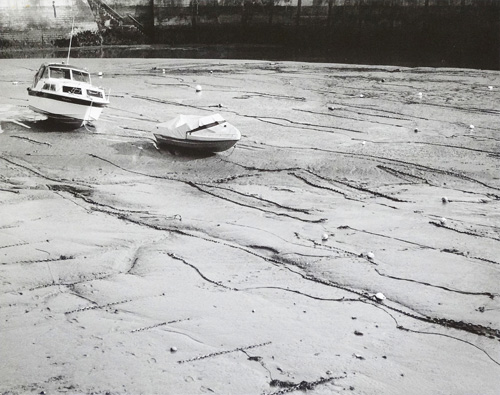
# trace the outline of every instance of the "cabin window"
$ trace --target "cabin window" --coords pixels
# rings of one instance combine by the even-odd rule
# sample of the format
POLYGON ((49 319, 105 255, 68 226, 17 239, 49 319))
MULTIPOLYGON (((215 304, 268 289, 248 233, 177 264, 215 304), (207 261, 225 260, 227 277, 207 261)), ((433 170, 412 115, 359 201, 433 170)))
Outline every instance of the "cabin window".
POLYGON ((103 98, 102 92, 93 90, 87 90, 87 95, 90 96, 94 97, 103 98))
POLYGON ((42 89, 46 90, 55 91, 56 91, 56 89, 55 84, 51 84, 45 83, 42 89))
POLYGON ((72 70, 72 72, 73 80, 78 81, 89 83, 90 83, 90 77, 88 73, 76 70, 72 70))
POLYGON ((77 94, 82 94, 82 92, 81 88, 68 86, 63 86, 62 90, 66 93, 77 94))
POLYGON ((46 67, 42 65, 39 70, 35 76, 34 86, 36 86, 36 85, 40 79, 46 71, 46 67))
POLYGON ((52 78, 67 79, 71 79, 70 76, 70 71, 69 69, 57 68, 50 67, 50 77, 52 78))

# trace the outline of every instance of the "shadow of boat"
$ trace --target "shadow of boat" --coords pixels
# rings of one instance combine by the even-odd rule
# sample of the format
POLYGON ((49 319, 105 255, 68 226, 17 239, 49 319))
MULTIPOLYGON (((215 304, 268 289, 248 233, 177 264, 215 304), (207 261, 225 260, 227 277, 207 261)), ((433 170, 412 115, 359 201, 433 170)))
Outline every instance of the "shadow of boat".
POLYGON ((203 159, 211 157, 216 156, 215 152, 197 149, 193 149, 189 147, 184 147, 175 145, 163 144, 157 144, 158 150, 163 153, 167 153, 173 156, 178 157, 182 157, 188 159, 203 159))
POLYGON ((88 128, 94 129, 94 126, 90 124, 84 126, 76 123, 62 123, 52 118, 48 118, 43 120, 27 121, 22 122, 26 125, 30 127, 33 131, 44 132, 66 132, 77 131, 81 129, 88 128))

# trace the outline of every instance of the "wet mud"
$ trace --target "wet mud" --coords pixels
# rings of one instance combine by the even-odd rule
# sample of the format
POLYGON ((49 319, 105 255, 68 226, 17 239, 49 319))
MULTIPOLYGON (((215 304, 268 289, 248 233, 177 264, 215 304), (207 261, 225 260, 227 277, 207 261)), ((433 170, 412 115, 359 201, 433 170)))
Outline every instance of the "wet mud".
POLYGON ((0 306, 2 325, 0 393, 180 393, 280 394, 293 392, 379 394, 497 393, 500 382, 500 145, 499 128, 500 74, 494 71, 249 61, 170 59, 79 59, 93 74, 94 82, 110 91, 110 105, 97 122, 75 130, 64 130, 28 109, 26 88, 42 60, 2 60, 0 107, 0 306), (232 150, 212 155, 195 155, 158 147, 151 132, 155 124, 182 114, 207 115, 217 111, 242 132, 242 139, 232 150))

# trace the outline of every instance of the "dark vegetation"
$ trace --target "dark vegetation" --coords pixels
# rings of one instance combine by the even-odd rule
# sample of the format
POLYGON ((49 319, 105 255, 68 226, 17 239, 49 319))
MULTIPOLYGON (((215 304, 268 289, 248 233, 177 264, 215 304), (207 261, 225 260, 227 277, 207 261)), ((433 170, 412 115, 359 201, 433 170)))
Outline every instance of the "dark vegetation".
MULTIPOLYGON (((72 47, 87 47, 105 45, 132 45, 143 44, 147 41, 146 37, 135 29, 125 28, 121 29, 117 28, 112 30, 111 29, 100 32, 84 31, 74 35, 71 43, 72 47)), ((67 48, 69 45, 69 38, 61 38, 53 41, 53 45, 57 47, 63 47, 67 48)))

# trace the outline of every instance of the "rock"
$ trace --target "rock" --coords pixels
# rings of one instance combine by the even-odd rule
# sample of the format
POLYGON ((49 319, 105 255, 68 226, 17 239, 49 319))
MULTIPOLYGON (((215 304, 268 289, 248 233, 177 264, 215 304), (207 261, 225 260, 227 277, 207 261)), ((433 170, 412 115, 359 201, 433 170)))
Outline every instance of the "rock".
POLYGON ((178 347, 172 346, 170 349, 171 352, 173 353, 177 352, 178 349, 176 348, 178 347))
POLYGON ((493 90, 493 86, 489 85, 491 86, 488 86, 489 91, 490 90, 493 90))
POLYGON ((415 133, 418 133, 419 131, 418 127, 417 129, 416 127, 414 130, 415 133))
POLYGON ((359 96, 360 98, 364 98, 364 94, 360 94, 359 96))
POLYGON ((379 292, 374 295, 375 299, 379 302, 383 302, 386 298, 384 294, 379 292))
POLYGON ((449 202, 448 198, 446 197, 442 197, 442 203, 446 204, 447 203, 449 202))
POLYGON ((354 333, 356 336, 362 336, 364 335, 363 332, 361 332, 357 330, 355 330, 354 333))
POLYGON ((327 233, 323 233, 322 237, 322 241, 324 241, 328 240, 329 235, 327 233))
POLYGON ((368 252, 366 255, 366 256, 369 260, 373 260, 374 258, 374 253, 372 252, 368 252))
POLYGON ((201 92, 202 91, 202 87, 200 85, 196 85, 195 89, 197 93, 198 92, 201 92))
POLYGON ((471 124, 470 126, 469 124, 469 127, 470 129, 474 129, 475 127, 475 126, 471 124))
POLYGON ((444 225, 446 222, 446 220, 443 216, 443 218, 439 218, 441 219, 439 220, 441 225, 444 225))

